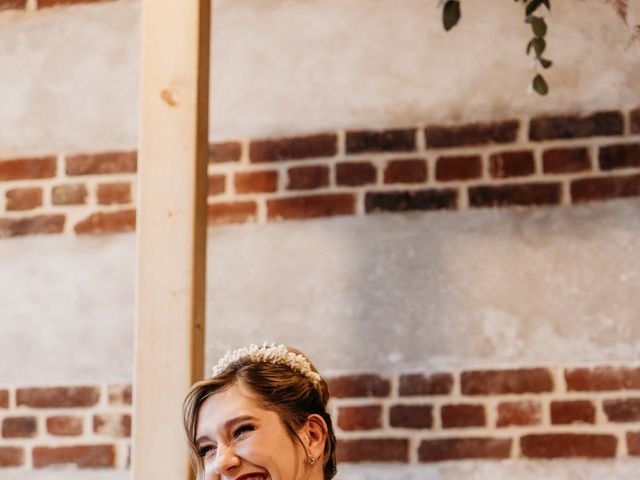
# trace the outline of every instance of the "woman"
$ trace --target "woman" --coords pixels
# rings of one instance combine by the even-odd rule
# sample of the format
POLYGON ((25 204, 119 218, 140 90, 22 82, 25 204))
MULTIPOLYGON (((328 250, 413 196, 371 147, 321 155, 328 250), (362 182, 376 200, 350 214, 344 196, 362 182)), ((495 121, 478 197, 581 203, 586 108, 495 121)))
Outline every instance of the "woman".
POLYGON ((190 448, 191 457, 199 479, 208 480, 230 479, 237 480, 330 480, 336 474, 335 439, 330 415, 326 410, 329 395, 327 385, 315 368, 301 352, 281 345, 265 344, 260 347, 255 345, 227 353, 214 368, 212 377, 195 384, 187 395, 184 404, 184 422, 190 448))

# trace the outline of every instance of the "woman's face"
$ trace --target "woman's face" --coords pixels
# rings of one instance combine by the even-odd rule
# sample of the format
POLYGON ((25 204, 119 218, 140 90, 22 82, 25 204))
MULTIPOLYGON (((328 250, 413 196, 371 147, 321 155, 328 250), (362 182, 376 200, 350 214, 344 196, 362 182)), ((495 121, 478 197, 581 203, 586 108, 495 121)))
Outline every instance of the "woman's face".
POLYGON ((274 412, 261 407, 252 391, 239 382, 231 387, 213 395, 206 399, 199 410, 197 421, 196 440, 203 461, 206 480, 230 479, 235 480, 296 480, 307 478, 308 471, 305 464, 306 454, 301 444, 291 436, 278 415, 274 412))

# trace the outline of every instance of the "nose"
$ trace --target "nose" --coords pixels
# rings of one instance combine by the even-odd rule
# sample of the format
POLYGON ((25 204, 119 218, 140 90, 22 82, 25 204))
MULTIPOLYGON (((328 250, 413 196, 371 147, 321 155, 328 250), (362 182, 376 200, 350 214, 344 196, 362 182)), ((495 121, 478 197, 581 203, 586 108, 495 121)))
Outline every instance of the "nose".
POLYGON ((213 463, 213 469, 216 475, 227 476, 236 468, 240 465, 240 459, 233 449, 229 446, 219 445, 213 463))

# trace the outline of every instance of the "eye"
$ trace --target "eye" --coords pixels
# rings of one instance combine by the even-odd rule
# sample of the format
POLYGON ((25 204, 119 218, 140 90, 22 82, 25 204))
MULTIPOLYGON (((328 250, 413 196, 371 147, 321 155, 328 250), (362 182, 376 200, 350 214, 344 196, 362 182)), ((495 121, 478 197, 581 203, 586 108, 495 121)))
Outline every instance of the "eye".
POLYGON ((238 427, 238 428, 234 430, 233 435, 234 439, 239 437, 245 433, 255 430, 254 426, 251 424, 245 424, 238 427))
POLYGON ((203 457, 207 456, 207 454, 216 450, 216 447, 213 445, 207 445, 200 447, 198 451, 198 456, 203 457))

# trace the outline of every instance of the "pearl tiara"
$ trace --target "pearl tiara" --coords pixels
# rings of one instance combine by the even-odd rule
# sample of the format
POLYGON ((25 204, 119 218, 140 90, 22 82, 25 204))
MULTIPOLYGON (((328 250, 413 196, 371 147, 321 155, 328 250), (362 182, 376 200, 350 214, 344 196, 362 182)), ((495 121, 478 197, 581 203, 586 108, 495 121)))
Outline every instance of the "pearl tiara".
POLYGON ((212 377, 219 375, 233 363, 246 358, 257 363, 270 363, 276 365, 285 365, 297 372, 308 378, 315 386, 321 381, 320 375, 312 369, 311 364, 302 354, 289 351, 285 345, 265 342, 262 346, 252 344, 247 348, 242 348, 227 352, 212 369, 212 377))

